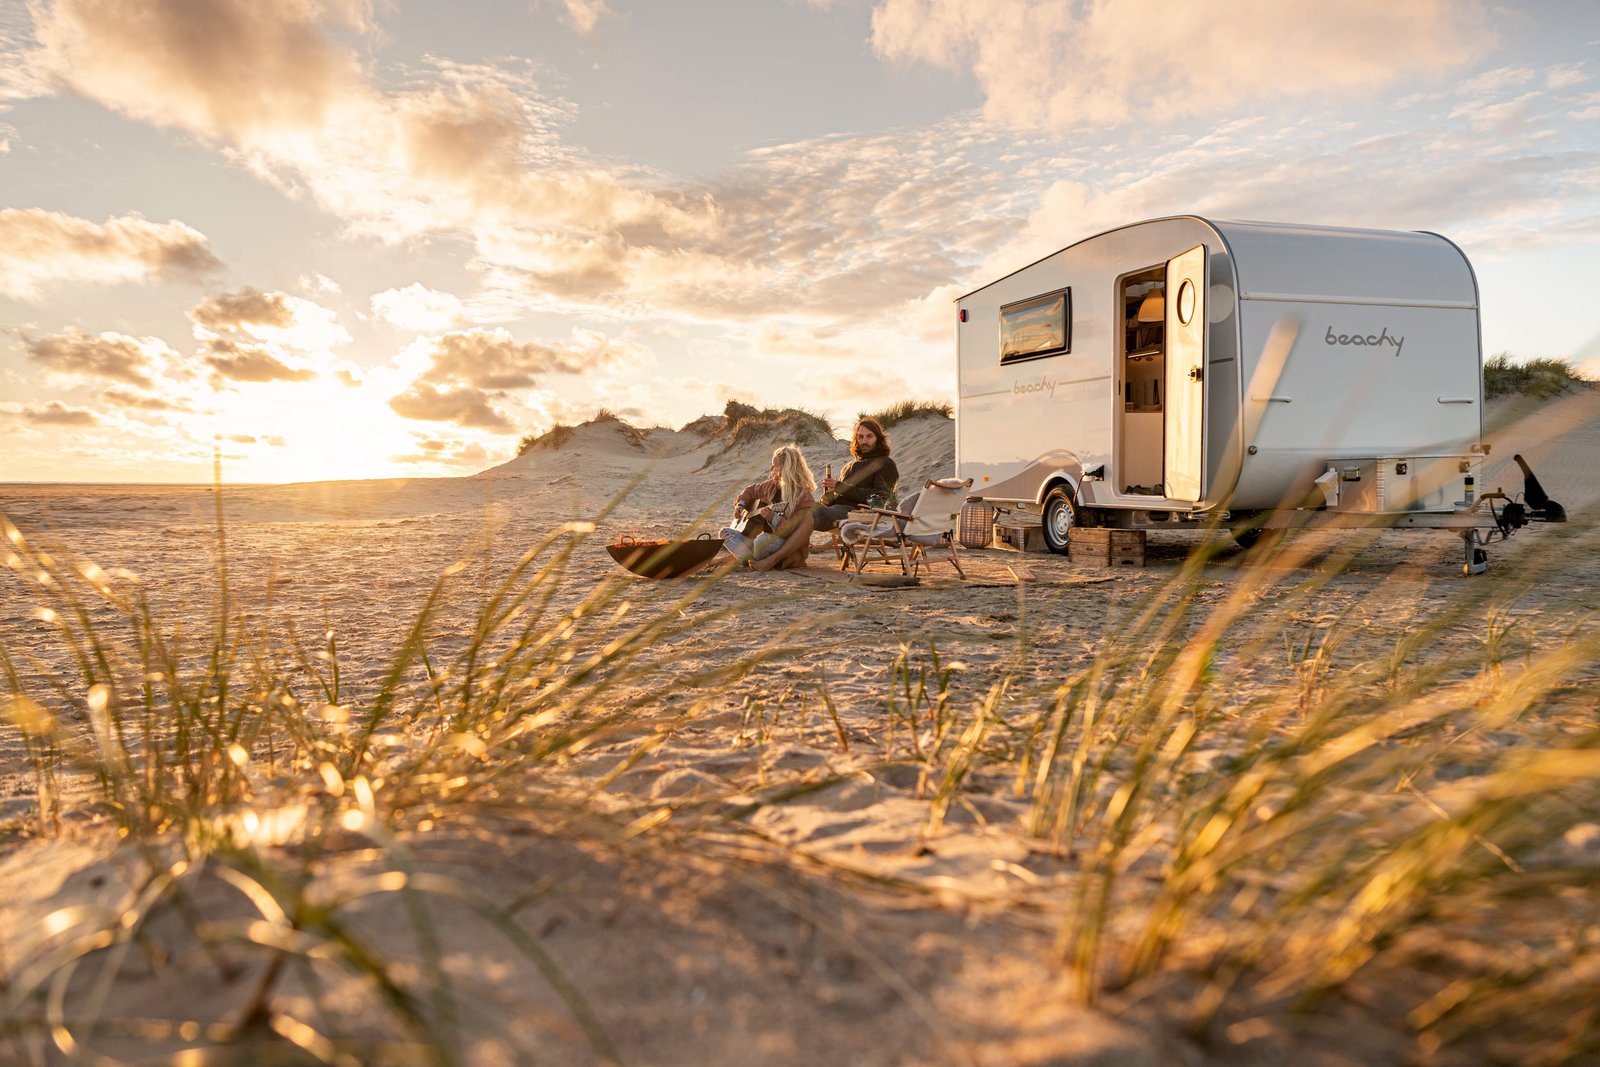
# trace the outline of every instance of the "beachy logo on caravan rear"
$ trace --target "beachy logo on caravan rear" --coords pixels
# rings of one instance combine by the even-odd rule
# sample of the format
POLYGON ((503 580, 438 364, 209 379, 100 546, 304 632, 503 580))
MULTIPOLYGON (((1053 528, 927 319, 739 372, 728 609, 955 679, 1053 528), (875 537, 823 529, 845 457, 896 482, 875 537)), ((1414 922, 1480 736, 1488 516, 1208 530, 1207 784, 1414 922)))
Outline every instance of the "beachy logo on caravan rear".
POLYGON ((1399 357, 1405 338, 1391 336, 1385 325, 1378 334, 1346 334, 1336 333, 1332 326, 1328 326, 1324 342, 1330 346, 1356 346, 1373 347, 1394 346, 1394 357, 1399 357))

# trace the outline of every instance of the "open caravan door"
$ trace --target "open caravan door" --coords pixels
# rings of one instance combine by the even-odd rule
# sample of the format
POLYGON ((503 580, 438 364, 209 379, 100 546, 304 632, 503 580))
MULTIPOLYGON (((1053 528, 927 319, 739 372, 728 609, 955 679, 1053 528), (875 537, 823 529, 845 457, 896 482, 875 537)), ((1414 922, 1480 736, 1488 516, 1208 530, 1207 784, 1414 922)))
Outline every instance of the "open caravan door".
POLYGON ((1193 503, 1200 501, 1203 458, 1204 377, 1206 362, 1206 249, 1202 244, 1169 260, 1166 267, 1165 354, 1164 484, 1167 499, 1193 503))

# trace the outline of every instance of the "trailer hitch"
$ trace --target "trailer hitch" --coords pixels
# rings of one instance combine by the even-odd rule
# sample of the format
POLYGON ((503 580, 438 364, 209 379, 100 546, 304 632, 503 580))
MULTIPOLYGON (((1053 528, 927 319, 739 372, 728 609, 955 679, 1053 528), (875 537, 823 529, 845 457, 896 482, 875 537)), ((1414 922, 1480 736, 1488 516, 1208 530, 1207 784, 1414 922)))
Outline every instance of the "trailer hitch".
MULTIPOLYGON (((1497 540, 1504 541, 1530 522, 1530 509, 1524 504, 1510 498, 1502 488, 1480 494, 1472 506, 1473 510, 1486 507, 1494 522, 1494 529, 1470 528, 1461 531, 1465 555, 1462 573, 1470 576, 1484 573, 1488 567, 1487 545, 1497 540)), ((1562 519, 1548 519, 1544 521, 1564 521, 1564 511, 1562 519)))

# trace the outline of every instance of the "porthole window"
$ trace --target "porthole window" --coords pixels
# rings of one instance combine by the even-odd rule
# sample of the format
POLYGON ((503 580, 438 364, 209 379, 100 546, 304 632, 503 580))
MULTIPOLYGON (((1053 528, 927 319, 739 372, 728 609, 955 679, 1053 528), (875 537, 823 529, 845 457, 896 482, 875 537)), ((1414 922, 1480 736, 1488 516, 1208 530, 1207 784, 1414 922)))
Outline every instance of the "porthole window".
POLYGON ((1176 311, 1179 322, 1184 325, 1188 325, 1194 317, 1196 301, 1196 291, 1192 280, 1185 279, 1182 283, 1177 296, 1176 311))

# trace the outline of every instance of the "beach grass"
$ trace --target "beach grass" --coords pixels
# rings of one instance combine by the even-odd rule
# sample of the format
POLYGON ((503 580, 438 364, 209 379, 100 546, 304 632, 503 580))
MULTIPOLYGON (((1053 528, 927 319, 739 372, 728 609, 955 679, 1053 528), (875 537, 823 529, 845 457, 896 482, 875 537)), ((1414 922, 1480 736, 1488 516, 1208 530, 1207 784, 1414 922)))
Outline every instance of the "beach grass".
POLYGON ((954 411, 952 403, 945 401, 933 401, 903 400, 876 412, 863 412, 858 415, 858 419, 871 417, 887 430, 896 424, 917 417, 927 415, 948 419, 953 418, 954 411))
POLYGON ((1486 360, 1483 367, 1484 393, 1486 399, 1519 394, 1541 399, 1552 398, 1574 387, 1593 386, 1592 382, 1581 374, 1566 360, 1546 357, 1518 360, 1503 351, 1486 360))
MULTIPOLYGON (((1037 843, 1078 866, 1071 890, 1062 896, 1056 950, 1078 998, 1119 1011, 1143 1004, 1167 1021, 1177 1015, 1201 1039, 1254 1017, 1266 1033, 1335 995, 1366 1003, 1374 989, 1408 976, 1385 1020, 1421 1056, 1491 1038, 1520 1062, 1557 1062, 1596 1048, 1600 1033, 1586 1005, 1600 996, 1595 942, 1566 935, 1573 897, 1588 897, 1596 876, 1591 843, 1600 836, 1600 730, 1590 693, 1600 671, 1600 637, 1581 619, 1559 637, 1520 642, 1508 605, 1557 574, 1569 553, 1594 551, 1594 534, 1569 530, 1566 545, 1529 567, 1517 583, 1473 585, 1428 619, 1397 620, 1380 655, 1351 651, 1364 612, 1328 613, 1318 598, 1371 539, 1353 536, 1331 552, 1308 538, 1261 544, 1225 597, 1210 596, 1207 566, 1226 543, 1219 536, 1198 547, 1174 577, 1128 611, 1082 668, 1052 681, 1031 670, 1025 630, 1007 669, 972 693, 936 645, 901 645, 884 699, 882 758, 919 767, 916 791, 929 805, 924 837, 934 841, 971 778, 1009 778, 1028 805, 1023 821, 1037 843), (1233 670, 1268 657, 1281 660, 1280 685, 1240 687, 1233 670)), ((1395 590, 1381 584, 1369 596, 1389 601, 1395 590)))
MULTIPOLYGON (((1193 980, 1182 1012, 1198 1035, 1220 1020, 1291 1015, 1338 991, 1363 1001, 1374 975, 1394 976, 1435 953, 1445 956, 1398 996, 1419 1053, 1493 1036, 1523 1062, 1559 1062, 1600 1042, 1594 1014, 1579 1005, 1600 998, 1593 939, 1565 937, 1557 920, 1537 932, 1525 926, 1541 907, 1563 915, 1575 895, 1589 895, 1596 875, 1589 843, 1600 834, 1600 729, 1591 692, 1600 668, 1600 636, 1582 619, 1559 639, 1526 646, 1512 640, 1506 607, 1522 591, 1556 577, 1567 551, 1593 552, 1595 535, 1580 531, 1517 584, 1475 586, 1429 620, 1396 629, 1389 654, 1361 660, 1344 653, 1359 622, 1318 610, 1318 594, 1362 547, 1355 537, 1305 579, 1307 540, 1265 545, 1224 598, 1205 602, 1205 561, 1220 541, 1205 544, 1101 642, 1089 663, 1048 688, 1018 676, 961 702, 940 691, 934 733, 963 730, 958 771, 971 772, 964 745, 987 723, 1010 720, 1036 739, 1014 766, 1030 804, 1026 823, 1040 842, 1079 862, 1079 874, 1059 927, 1057 950, 1082 1000, 1124 1005, 1162 998, 1181 974, 1193 980), (1285 663, 1280 686, 1240 689, 1234 669, 1278 652, 1285 663), (1498 739, 1467 773, 1455 764, 1460 748, 1487 737, 1498 739), (1485 620, 1475 647, 1447 640, 1485 620), (1263 624, 1258 605, 1274 597, 1273 619, 1263 624)), ((932 822, 948 809, 952 772, 930 802, 932 822)))
MULTIPOLYGON (((1527 636, 1512 605, 1572 552, 1593 552, 1593 535, 1578 528, 1520 583, 1473 585, 1424 617, 1407 618, 1384 583, 1366 593, 1396 615, 1376 646, 1355 612, 1328 612, 1321 595, 1365 545, 1354 535, 1330 551, 1313 537, 1259 544, 1220 588, 1213 569, 1227 540, 1210 537, 1062 670, 1041 647, 1042 594, 1018 584, 1011 648, 992 670, 975 670, 934 639, 900 641, 872 707, 841 707, 822 668, 787 690, 751 684, 763 666, 804 661, 818 618, 733 635, 691 662, 662 654, 719 621, 758 614, 759 603, 699 604, 716 579, 647 589, 629 581, 565 582, 592 522, 555 528, 496 579, 458 565, 439 577, 374 686, 353 686, 333 630, 310 649, 249 622, 220 561, 208 602, 165 616, 135 576, 80 561, 6 523, 9 567, 56 635, 68 672, 43 671, 0 644, 9 713, 37 785, 32 833, 57 838, 88 808, 111 818, 136 864, 125 896, 102 907, 65 909, 7 970, 0 1037, 25 1063, 190 1050, 237 1062, 475 1062, 482 1048, 481 985, 452 959, 459 923, 474 922, 524 964, 566 1027, 595 1063, 621 1060, 605 1011, 522 920, 528 906, 560 887, 563 867, 509 900, 438 864, 434 844, 473 828, 509 824, 606 848, 682 850, 792 868, 829 883, 908 893, 922 908, 961 894, 828 859, 755 828, 754 815, 804 803, 846 781, 909 766, 925 815, 908 847, 930 847, 990 793, 1019 802, 1015 831, 1065 873, 1059 889, 1028 902, 1052 917, 1054 935, 1037 946, 1043 966, 1069 976, 1072 997, 1106 1011, 1182 1021, 1197 1042, 1255 1026, 1292 1046, 1293 1019, 1334 999, 1385 1005, 1367 1012, 1423 1056, 1491 1038, 1517 1062, 1556 1062, 1600 1048, 1600 945, 1579 931, 1593 916, 1600 746, 1592 696, 1600 639, 1583 619, 1556 635, 1527 636), (855 770, 772 781, 764 758, 736 789, 671 798, 621 798, 611 789, 684 729, 726 705, 739 692, 735 745, 824 744, 855 770), (160 957, 161 929, 182 928, 231 996, 211 1015, 114 1016, 107 990, 160 957), (1273 680, 1240 686, 1239 672, 1264 665, 1273 680), (377 937, 374 914, 400 936, 377 937)), ((915 1000, 914 984, 885 971, 885 982, 915 1000)))
MULTIPOLYGON (((620 745, 626 755, 601 786, 661 741, 661 721, 644 716, 658 700, 660 664, 640 654, 679 639, 716 613, 684 617, 710 581, 645 591, 624 577, 564 586, 572 555, 593 532, 593 523, 568 523, 545 536, 499 579, 454 596, 471 568, 459 563, 438 577, 375 688, 359 694, 343 679, 337 634, 312 655, 295 639, 253 628, 230 598, 227 566, 219 561, 210 604, 190 604, 180 620, 156 611, 139 577, 74 559, 65 547, 41 548, 7 521, 8 569, 36 600, 36 621, 54 629, 66 671, 45 670, 0 644, 7 726, 20 734, 37 789, 32 834, 59 837, 66 813, 91 811, 112 820, 137 861, 126 898, 104 908, 62 910, 5 981, 0 1038, 32 1062, 96 1056, 99 1047, 232 1050, 249 1063, 293 1058, 288 1047, 329 1062, 472 1062, 462 1030, 473 995, 444 966, 447 936, 434 917, 443 901, 474 916, 540 975, 600 1062, 615 1061, 615 1050, 576 986, 517 918, 519 908, 420 861, 431 833, 514 811, 529 824, 614 842, 647 836, 652 820, 611 814, 555 773, 591 745, 620 745), (235 992, 223 1014, 177 1021, 106 1019, 100 1009, 106 990, 135 969, 148 930, 176 915, 235 992), (373 909, 394 912, 408 947, 392 959, 351 918, 373 909), (353 1012, 349 983, 366 990, 353 1012)), ((715 687, 783 654, 795 635, 780 630, 672 682, 684 694, 715 687)), ((226 562, 225 530, 219 521, 217 559, 226 562)))

